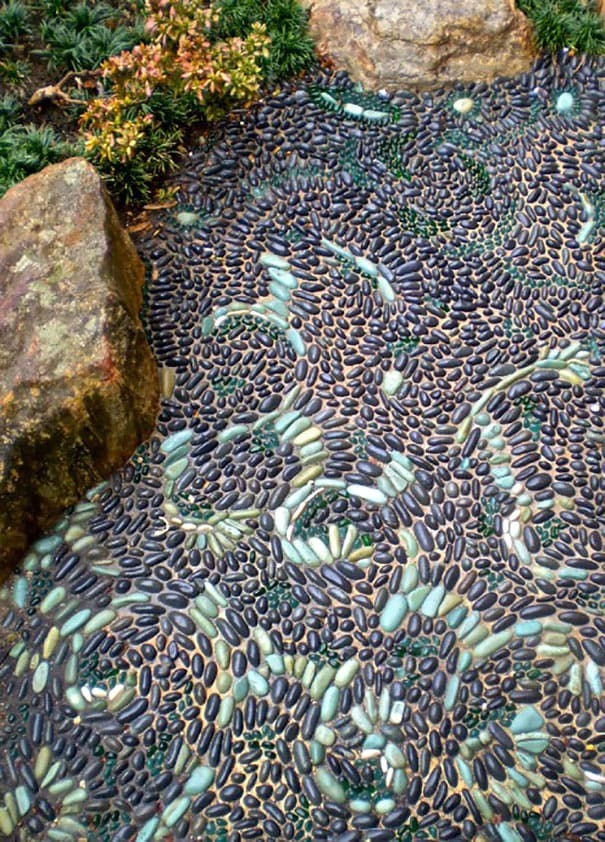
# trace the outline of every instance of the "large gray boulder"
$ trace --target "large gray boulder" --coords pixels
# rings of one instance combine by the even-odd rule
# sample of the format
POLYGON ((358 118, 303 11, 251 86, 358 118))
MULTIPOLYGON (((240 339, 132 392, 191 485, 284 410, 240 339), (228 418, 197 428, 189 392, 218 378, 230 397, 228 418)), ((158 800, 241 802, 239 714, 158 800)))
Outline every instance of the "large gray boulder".
POLYGON ((339 69, 346 69, 353 79, 370 88, 403 89, 429 89, 456 82, 491 81, 497 76, 515 75, 528 69, 534 57, 527 18, 515 8, 513 0, 448 0, 420 3, 415 0, 303 0, 310 11, 310 27, 320 52, 328 55, 339 69))
POLYGON ((61 511, 126 461, 134 449, 153 429, 159 399, 157 370, 139 319, 144 268, 94 168, 82 158, 72 158, 34 174, 9 190, 0 201, 0 573, 19 560, 30 541, 51 525, 61 511))

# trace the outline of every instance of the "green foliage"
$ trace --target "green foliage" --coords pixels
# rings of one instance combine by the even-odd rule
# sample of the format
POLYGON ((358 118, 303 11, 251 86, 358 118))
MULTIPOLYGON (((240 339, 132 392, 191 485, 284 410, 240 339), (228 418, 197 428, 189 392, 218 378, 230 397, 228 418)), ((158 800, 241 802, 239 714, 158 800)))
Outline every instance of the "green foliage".
POLYGON ((9 88, 16 90, 21 89, 30 76, 31 69, 31 65, 26 61, 19 59, 8 57, 0 61, 0 81, 9 88))
POLYGON ((0 5, 0 53, 8 47, 14 45, 32 32, 32 28, 30 20, 30 10, 27 5, 19 0, 8 0, 0 5))
MULTIPOLYGON (((13 124, 4 129, 0 135, 0 197, 14 184, 24 179, 29 175, 39 171, 49 164, 58 162, 81 151, 73 145, 62 142, 50 126, 37 127, 33 125, 13 124)), ((12 115, 16 116, 14 107, 9 103, 5 106, 12 115)), ((0 103, 0 110, 6 101, 6 97, 0 103)))
POLYGON ((264 75, 271 81, 297 74, 309 67, 314 60, 314 44, 308 32, 308 15, 297 0, 219 0, 216 7, 220 15, 215 36, 219 38, 246 37, 255 23, 261 23, 265 25, 267 33, 271 40, 269 55, 263 64, 264 75))
MULTIPOLYGON (((47 48, 42 52, 48 59, 50 69, 57 71, 68 69, 75 70, 96 69, 109 57, 131 48, 145 39, 142 24, 139 20, 133 27, 118 23, 120 12, 103 2, 92 5, 84 1, 64 11, 59 17, 50 17, 43 21, 39 32, 47 48)), ((55 7, 59 4, 53 0, 55 7)))
POLYGON ((533 25, 536 44, 541 51, 555 53, 564 48, 590 55, 605 54, 605 25, 593 2, 585 4, 578 0, 517 0, 517 5, 529 18, 533 25))
POLYGON ((22 106, 17 98, 10 94, 5 94, 0 101, 0 133, 2 133, 11 126, 15 125, 22 111, 22 106))

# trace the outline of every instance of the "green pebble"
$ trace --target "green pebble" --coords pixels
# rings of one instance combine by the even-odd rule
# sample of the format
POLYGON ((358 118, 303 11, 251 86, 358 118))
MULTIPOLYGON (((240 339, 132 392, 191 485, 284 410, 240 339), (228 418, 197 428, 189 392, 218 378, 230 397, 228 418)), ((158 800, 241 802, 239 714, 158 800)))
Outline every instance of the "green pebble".
POLYGON ((60 636, 65 637, 72 635, 76 631, 87 622, 90 617, 92 612, 91 609, 86 608, 79 611, 63 623, 59 630, 60 636))
POLYGON ((269 686, 267 680, 255 670, 250 670, 247 675, 247 678, 249 683, 250 689, 255 695, 264 696, 269 692, 269 686))
POLYGON ((13 603, 19 608, 24 608, 26 602, 28 586, 27 585, 27 580, 23 577, 16 578, 13 588, 13 603))
POLYGON ((40 605, 40 611, 43 613, 47 613, 57 606, 66 596, 66 589, 62 586, 56 586, 50 591, 42 601, 40 605))
POLYGON ((443 585, 439 585, 432 590, 427 596, 422 604, 421 611, 424 616, 432 618, 436 617, 440 606, 445 596, 445 589, 443 585))
POLYGON ((544 722, 543 718, 533 706, 526 706, 517 713, 510 726, 510 730, 512 734, 519 734, 531 732, 538 730, 543 726, 544 722))
POLYGON ((170 453, 191 439, 193 431, 190 429, 185 429, 173 434, 165 439, 160 446, 160 450, 166 454, 170 453))
POLYGON ((343 785, 324 767, 319 767, 316 771, 316 782, 319 789, 329 798, 338 803, 344 803, 346 799, 346 795, 343 785))
POLYGON ((25 786, 21 785, 16 787, 15 792, 15 797, 20 815, 23 816, 27 813, 31 805, 31 798, 29 793, 25 786))
POLYGON ((199 766, 191 774, 184 787, 183 792, 189 796, 196 796, 207 790, 213 781, 215 772, 211 767, 205 766, 199 766))
POLYGON ((407 612, 408 608, 408 604, 406 598, 403 594, 392 594, 380 614, 380 625, 384 632, 393 632, 399 627, 407 612))
POLYGON ((44 660, 39 663, 34 672, 32 680, 32 688, 35 694, 41 693, 45 688, 47 683, 49 672, 49 666, 47 661, 44 660))
POLYGON ((178 460, 172 464, 169 465, 165 470, 165 474, 166 478, 170 479, 175 480, 186 470, 188 463, 188 458, 186 457, 178 460))
POLYGON ((174 826, 184 814, 188 808, 190 803, 190 798, 185 795, 176 799, 165 809, 162 818, 162 822, 169 828, 174 826))
POLYGON ((340 694, 339 689, 335 686, 330 686, 327 689, 323 697, 321 707, 321 721, 326 722, 332 720, 337 712, 340 694))

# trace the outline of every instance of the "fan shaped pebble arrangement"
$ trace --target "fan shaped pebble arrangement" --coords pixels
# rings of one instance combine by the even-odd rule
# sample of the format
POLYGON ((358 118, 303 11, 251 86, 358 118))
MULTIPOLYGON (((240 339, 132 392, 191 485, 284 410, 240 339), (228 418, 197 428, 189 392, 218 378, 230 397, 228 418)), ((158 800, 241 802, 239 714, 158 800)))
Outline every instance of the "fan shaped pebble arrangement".
POLYGON ((522 78, 424 95, 366 93, 342 75, 325 73, 287 88, 222 125, 175 179, 176 204, 153 216, 153 227, 136 243, 148 266, 145 321, 161 370, 164 396, 155 434, 110 481, 93 490, 35 545, 0 593, 0 838, 49 842, 115 842, 284 840, 342 842, 605 840, 605 590, 603 445, 605 416, 603 63, 561 58, 543 61, 522 78))

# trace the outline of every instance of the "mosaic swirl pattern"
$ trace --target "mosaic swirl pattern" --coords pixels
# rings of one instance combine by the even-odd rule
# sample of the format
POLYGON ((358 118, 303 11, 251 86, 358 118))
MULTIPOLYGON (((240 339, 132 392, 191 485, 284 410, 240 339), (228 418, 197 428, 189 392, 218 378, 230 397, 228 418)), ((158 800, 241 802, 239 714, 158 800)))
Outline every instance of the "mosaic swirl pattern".
POLYGON ((338 74, 285 90, 222 127, 177 178, 178 199, 137 243, 148 264, 145 322, 161 369, 164 397, 156 432, 111 481, 92 491, 34 547, 0 594, 0 836, 12 840, 115 842, 281 840, 347 842, 605 840, 605 592, 603 443, 605 439, 604 231, 603 64, 569 62, 565 66, 543 63, 521 79, 422 96, 368 94, 338 74))

